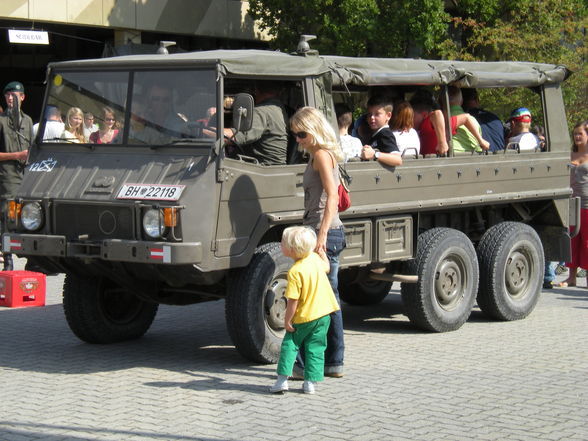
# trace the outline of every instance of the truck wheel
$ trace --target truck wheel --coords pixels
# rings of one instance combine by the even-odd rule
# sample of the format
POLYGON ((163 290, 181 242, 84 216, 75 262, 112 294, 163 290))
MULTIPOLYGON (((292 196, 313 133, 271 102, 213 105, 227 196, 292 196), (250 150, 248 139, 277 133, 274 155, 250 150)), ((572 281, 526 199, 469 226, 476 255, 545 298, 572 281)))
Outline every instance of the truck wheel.
POLYGON ((233 273, 230 279, 225 304, 226 322, 230 336, 236 348, 241 355, 250 360, 261 363, 273 363, 278 362, 281 344, 284 334, 284 319, 286 308, 286 300, 284 296, 287 283, 287 272, 294 262, 282 254, 279 243, 269 243, 258 248, 248 266, 233 273))
POLYGON ((544 274, 544 254, 541 240, 533 228, 525 224, 514 222, 503 222, 490 228, 482 237, 478 245, 477 252, 480 265, 480 287, 477 297, 477 301, 481 310, 490 317, 500 320, 515 320, 524 318, 533 310, 539 298, 544 274))
POLYGON ((437 332, 453 331, 461 327, 470 316, 478 286, 479 273, 475 249, 467 236, 459 231, 447 228, 433 228, 422 233, 418 238, 416 258, 408 263, 409 272, 418 276, 417 284, 402 283, 401 294, 405 311, 411 322, 424 329, 437 332))
POLYGON ((338 289, 341 300, 351 305, 374 305, 380 303, 388 294, 393 283, 383 281, 373 280, 366 277, 362 277, 356 282, 353 280, 357 280, 358 272, 363 270, 355 268, 350 268, 339 272, 338 289))
POLYGON ((73 333, 80 339, 88 343, 104 344, 139 338, 148 330, 154 319, 158 308, 158 304, 144 301, 128 291, 117 286, 105 278, 84 278, 67 273, 63 289, 63 306, 67 322, 73 333))

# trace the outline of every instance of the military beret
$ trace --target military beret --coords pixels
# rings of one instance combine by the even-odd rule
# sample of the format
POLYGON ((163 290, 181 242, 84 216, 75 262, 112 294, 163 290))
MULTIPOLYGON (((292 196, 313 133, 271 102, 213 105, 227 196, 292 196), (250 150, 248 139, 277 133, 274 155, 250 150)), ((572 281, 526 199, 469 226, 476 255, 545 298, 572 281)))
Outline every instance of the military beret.
POLYGON ((4 86, 3 93, 12 92, 23 92, 24 94, 24 87, 22 83, 17 81, 11 81, 13 82, 9 82, 5 87, 4 86))

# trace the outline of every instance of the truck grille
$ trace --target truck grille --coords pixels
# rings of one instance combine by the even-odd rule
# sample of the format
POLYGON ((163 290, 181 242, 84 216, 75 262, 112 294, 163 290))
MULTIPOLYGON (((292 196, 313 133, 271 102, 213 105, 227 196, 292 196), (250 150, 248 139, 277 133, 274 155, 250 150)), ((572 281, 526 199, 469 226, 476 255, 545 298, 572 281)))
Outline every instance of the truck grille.
POLYGON ((54 212, 55 226, 55 233, 59 235, 64 235, 70 240, 78 240, 79 238, 87 235, 89 240, 116 239, 124 239, 131 240, 135 238, 133 233, 134 217, 132 207, 126 206, 73 204, 63 203, 56 203, 54 212))

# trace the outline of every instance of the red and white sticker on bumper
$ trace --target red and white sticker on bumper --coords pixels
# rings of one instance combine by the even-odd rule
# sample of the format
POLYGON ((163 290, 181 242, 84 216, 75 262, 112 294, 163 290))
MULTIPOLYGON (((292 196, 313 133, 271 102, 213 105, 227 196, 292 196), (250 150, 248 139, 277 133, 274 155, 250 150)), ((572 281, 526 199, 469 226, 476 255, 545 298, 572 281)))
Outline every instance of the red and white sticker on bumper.
POLYGON ((171 246, 162 246, 164 247, 150 248, 149 253, 150 259, 160 261, 164 263, 171 263, 171 246))
POLYGON ((19 250, 23 247, 21 241, 13 239, 10 236, 6 235, 3 238, 2 250, 5 252, 10 252, 14 250, 19 250))

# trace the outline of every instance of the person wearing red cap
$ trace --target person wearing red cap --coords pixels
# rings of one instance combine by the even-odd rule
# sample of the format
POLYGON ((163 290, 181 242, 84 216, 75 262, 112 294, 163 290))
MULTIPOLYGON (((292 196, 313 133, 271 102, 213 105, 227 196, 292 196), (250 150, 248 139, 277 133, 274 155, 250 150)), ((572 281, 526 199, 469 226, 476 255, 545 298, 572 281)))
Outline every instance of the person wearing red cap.
POLYGON ((527 108, 521 107, 512 111, 509 120, 511 125, 507 148, 518 148, 519 151, 533 151, 540 147, 540 141, 537 136, 530 132, 532 118, 531 113, 527 108))

